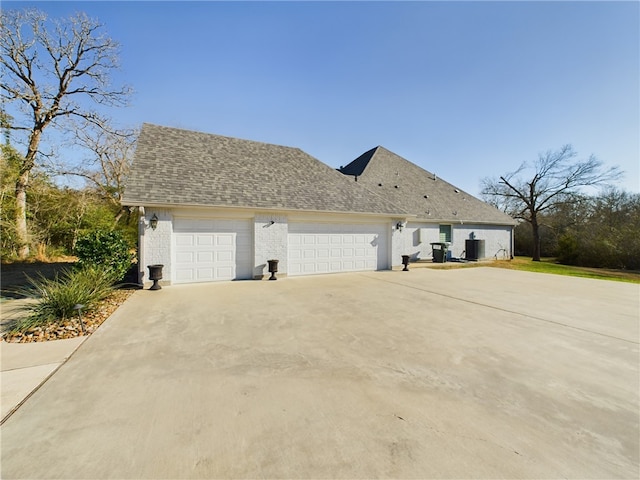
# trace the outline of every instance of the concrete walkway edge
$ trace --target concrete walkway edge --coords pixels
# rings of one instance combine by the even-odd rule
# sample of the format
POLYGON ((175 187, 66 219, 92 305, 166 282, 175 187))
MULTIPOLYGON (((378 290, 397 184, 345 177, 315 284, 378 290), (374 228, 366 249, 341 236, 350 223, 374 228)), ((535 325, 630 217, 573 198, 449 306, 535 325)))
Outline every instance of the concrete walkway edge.
POLYGON ((28 343, 18 343, 0 342, 1 371, 0 376, 0 402, 2 419, 0 425, 4 424, 34 393, 51 378, 68 359, 72 356, 89 336, 83 336, 70 339, 28 343))

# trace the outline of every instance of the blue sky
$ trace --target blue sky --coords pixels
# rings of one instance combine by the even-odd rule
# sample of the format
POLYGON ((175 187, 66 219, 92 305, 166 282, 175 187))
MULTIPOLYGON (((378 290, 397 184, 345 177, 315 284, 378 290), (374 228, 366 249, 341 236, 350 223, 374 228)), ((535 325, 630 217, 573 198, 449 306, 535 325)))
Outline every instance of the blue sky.
POLYGON ((128 83, 136 90, 130 107, 111 112, 114 119, 122 126, 138 126, 145 122, 298 147, 331 166, 345 165, 373 146, 383 146, 477 196, 482 178, 512 171, 523 161, 534 161, 539 153, 571 143, 582 158, 594 154, 608 165, 618 165, 627 172, 619 187, 640 192, 640 2, 83 2, 3 2, 3 8, 38 7, 53 16, 66 16, 79 9, 103 22, 110 36, 121 43, 121 68, 113 80, 128 83))

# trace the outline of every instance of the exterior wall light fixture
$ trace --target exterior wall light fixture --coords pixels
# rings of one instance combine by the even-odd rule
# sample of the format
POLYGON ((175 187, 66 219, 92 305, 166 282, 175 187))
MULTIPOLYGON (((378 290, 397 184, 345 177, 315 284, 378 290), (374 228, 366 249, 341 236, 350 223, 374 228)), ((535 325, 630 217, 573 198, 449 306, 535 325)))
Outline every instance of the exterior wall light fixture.
POLYGON ((154 212, 154 214, 150 220, 149 224, 152 229, 153 230, 155 230, 157 228, 158 224, 158 220, 159 220, 156 214, 154 212))

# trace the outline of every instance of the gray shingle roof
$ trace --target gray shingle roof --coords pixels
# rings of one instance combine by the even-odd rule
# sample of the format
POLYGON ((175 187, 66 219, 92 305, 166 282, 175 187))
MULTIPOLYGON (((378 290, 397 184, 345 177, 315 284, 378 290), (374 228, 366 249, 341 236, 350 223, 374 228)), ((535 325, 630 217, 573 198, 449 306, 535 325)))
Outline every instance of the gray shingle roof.
POLYGON ((380 194, 406 211, 428 221, 476 223, 514 225, 515 221, 507 215, 490 205, 465 192, 394 153, 382 147, 376 147, 339 170, 346 175, 357 176, 357 182, 380 194))
POLYGON ((393 215, 404 215, 404 211, 385 198, 374 193, 299 149, 173 128, 144 124, 138 142, 132 169, 129 175, 122 203, 129 206, 148 205, 177 205, 238 207, 335 212, 351 212, 393 215))

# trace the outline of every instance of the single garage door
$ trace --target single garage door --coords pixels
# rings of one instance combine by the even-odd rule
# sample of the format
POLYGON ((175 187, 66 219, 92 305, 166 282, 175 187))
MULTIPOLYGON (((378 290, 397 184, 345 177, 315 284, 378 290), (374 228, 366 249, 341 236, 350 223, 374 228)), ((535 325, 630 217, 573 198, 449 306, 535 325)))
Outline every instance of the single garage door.
POLYGON ((388 246, 386 228, 385 224, 365 224, 359 225, 345 224, 299 223, 290 223, 288 238, 288 275, 298 275, 388 269, 388 246))
POLYGON ((175 271, 175 283, 208 282, 222 280, 247 279, 252 278, 252 244, 251 223, 247 220, 174 218, 175 271))

